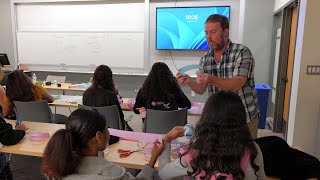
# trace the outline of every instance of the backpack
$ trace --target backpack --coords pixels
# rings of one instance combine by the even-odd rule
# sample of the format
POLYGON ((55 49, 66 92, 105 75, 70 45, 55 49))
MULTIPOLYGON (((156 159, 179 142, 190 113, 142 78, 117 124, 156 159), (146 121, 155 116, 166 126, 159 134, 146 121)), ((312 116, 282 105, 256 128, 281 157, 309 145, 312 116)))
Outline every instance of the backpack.
MULTIPOLYGON (((241 168, 244 173, 246 171, 247 165, 249 161, 250 155, 250 150, 248 149, 246 149, 241 159, 241 168)), ((232 174, 220 173, 216 173, 210 177, 210 180, 216 180, 216 178, 221 177, 226 177, 226 180, 233 180, 233 176, 232 174)), ((187 164, 191 165, 191 160, 198 154, 194 151, 191 151, 181 157, 182 158, 187 162, 187 164)), ((180 154, 182 154, 186 152, 188 148, 187 146, 183 146, 180 150, 180 154)), ((204 176, 206 172, 202 171, 196 177, 197 180, 200 180, 200 177, 204 176)), ((189 180, 189 178, 190 177, 186 176, 185 180, 189 180)))

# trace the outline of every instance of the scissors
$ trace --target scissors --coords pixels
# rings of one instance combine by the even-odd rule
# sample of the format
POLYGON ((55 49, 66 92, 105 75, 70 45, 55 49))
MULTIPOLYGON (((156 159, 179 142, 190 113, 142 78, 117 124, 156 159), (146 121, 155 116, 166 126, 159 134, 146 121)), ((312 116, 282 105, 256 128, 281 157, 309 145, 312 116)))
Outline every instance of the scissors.
POLYGON ((138 152, 144 150, 140 148, 138 149, 132 150, 118 149, 119 156, 120 158, 127 157, 131 154, 135 152, 138 152))

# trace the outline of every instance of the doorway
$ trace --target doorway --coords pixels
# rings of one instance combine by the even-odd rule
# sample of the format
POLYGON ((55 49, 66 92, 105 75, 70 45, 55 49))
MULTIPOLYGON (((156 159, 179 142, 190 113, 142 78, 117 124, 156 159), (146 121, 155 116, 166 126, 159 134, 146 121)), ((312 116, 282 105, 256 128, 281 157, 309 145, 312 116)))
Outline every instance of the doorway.
POLYGON ((275 15, 274 38, 273 42, 275 49, 273 50, 274 64, 273 68, 274 70, 271 86, 272 86, 271 97, 271 112, 273 115, 273 122, 268 121, 268 124, 274 132, 283 133, 286 138, 287 129, 289 108, 290 102, 290 98, 292 79, 293 66, 294 54, 294 49, 296 41, 296 36, 298 13, 298 1, 294 1, 280 12, 275 15))

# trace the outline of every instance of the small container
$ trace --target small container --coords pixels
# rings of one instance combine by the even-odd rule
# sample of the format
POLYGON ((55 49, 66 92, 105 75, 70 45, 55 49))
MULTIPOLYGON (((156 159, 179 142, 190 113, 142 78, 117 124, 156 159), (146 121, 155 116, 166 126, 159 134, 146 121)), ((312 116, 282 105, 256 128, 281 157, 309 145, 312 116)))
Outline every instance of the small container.
POLYGON ((40 141, 45 140, 49 138, 49 133, 47 132, 39 132, 35 133, 31 133, 30 136, 30 140, 33 141, 40 141))

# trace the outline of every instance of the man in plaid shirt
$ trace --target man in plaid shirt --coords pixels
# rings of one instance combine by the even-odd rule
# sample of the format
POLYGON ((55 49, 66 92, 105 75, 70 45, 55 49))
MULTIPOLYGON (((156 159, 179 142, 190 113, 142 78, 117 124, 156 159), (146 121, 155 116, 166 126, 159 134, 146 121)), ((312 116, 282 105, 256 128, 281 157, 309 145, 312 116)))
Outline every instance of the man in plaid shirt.
POLYGON ((229 90, 237 92, 241 98, 246 110, 248 127, 253 138, 257 138, 258 118, 259 111, 258 102, 255 90, 254 71, 255 62, 250 50, 245 46, 240 44, 236 44, 227 39, 227 36, 229 32, 229 22, 227 17, 217 14, 213 14, 208 17, 205 24, 206 41, 212 50, 208 52, 200 59, 200 65, 203 66, 204 73, 197 73, 197 77, 195 81, 189 76, 178 73, 176 77, 180 83, 189 85, 193 91, 199 94, 203 94, 208 86, 208 91, 209 95, 222 90, 229 90))

